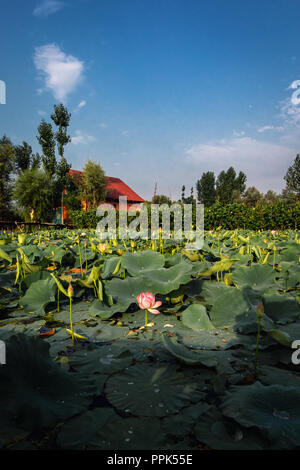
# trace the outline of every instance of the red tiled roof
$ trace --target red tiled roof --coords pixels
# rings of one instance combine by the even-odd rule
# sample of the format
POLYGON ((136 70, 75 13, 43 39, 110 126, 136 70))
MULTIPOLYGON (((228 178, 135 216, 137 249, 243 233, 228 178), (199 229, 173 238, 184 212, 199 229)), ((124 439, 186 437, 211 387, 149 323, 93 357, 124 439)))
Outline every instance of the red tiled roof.
MULTIPOLYGON (((108 191, 106 199, 111 201, 118 200, 120 196, 126 196, 129 202, 144 202, 144 200, 136 193, 125 183, 121 179, 113 177, 107 177, 108 181, 106 188, 107 192, 108 191)), ((83 171, 73 170, 71 169, 69 172, 70 176, 74 175, 81 175, 83 171)))

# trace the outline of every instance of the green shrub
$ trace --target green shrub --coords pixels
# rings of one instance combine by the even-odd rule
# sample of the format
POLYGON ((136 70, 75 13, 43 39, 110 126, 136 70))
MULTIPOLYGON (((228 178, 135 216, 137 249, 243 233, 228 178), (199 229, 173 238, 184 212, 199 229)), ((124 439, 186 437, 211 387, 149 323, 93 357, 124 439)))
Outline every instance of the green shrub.
MULTIPOLYGON (((289 204, 282 202, 278 203, 253 207, 248 207, 241 203, 236 203, 225 205, 215 204, 204 209, 204 224, 205 230, 212 230, 221 227, 227 230, 232 230, 238 228, 247 230, 298 229, 300 217, 300 202, 289 204)), ((101 218, 96 216, 96 209, 91 209, 88 213, 82 210, 70 211, 70 215, 74 225, 78 228, 96 228, 98 222, 101 218)), ((171 211, 171 218, 170 222, 171 230, 173 225, 173 214, 171 211)), ((193 210, 193 218, 195 223, 196 210, 194 205, 193 210)), ((148 210, 149 229, 151 222, 150 210, 148 210)), ((116 219, 118 224, 118 212, 116 219)), ((129 217, 129 221, 135 217, 129 217)))

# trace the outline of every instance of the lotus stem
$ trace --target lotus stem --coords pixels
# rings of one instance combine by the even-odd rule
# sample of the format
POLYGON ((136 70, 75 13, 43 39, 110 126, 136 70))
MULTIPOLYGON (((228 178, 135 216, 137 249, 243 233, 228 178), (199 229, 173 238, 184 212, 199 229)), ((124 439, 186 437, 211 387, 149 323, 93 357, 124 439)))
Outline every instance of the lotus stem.
POLYGON ((70 325, 72 336, 73 349, 75 346, 75 340, 73 328, 72 313, 72 300, 70 296, 69 300, 70 298, 70 325))
POLYGON ((83 277, 82 262, 81 252, 80 247, 80 243, 78 239, 78 247, 79 253, 80 263, 81 273, 81 277, 83 277))
POLYGON ((88 266, 87 260, 87 256, 86 245, 87 247, 86 242, 84 246, 85 248, 85 260, 86 272, 87 274, 87 264, 88 266))
POLYGON ((147 328, 147 309, 145 309, 145 328, 147 328))

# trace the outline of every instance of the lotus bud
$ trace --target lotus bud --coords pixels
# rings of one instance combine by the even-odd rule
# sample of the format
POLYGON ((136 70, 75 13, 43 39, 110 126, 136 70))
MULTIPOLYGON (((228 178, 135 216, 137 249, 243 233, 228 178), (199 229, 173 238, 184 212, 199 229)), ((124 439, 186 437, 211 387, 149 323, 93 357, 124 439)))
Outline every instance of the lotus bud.
POLYGON ((68 289, 67 293, 68 291, 68 296, 71 298, 73 295, 73 288, 71 283, 69 283, 68 289))
POLYGON ((264 314, 264 306, 262 302, 259 302, 257 307, 256 314, 257 312, 257 316, 262 317, 264 314))

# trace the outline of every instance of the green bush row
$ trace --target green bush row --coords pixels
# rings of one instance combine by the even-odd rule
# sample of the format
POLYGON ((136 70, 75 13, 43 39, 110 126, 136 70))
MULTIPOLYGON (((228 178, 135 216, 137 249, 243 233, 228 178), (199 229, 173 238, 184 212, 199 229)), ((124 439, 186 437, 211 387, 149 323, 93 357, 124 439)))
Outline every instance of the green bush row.
MULTIPOLYGON (((300 218, 300 202, 290 204, 279 202, 277 204, 257 206, 253 208, 240 203, 236 203, 223 206, 218 204, 208 207, 204 209, 204 224, 205 230, 212 230, 221 227, 229 230, 238 228, 247 230, 298 229, 300 218)), ((96 228, 98 222, 100 218, 96 216, 96 209, 91 209, 88 213, 82 210, 70 211, 70 215, 74 225, 78 228, 96 228)), ((150 228, 151 222, 151 213, 148 209, 148 222, 150 228)), ((196 209, 194 205, 193 210, 193 222, 195 223, 196 209)), ((171 228, 172 230, 173 216, 171 211, 171 228)), ((116 219, 118 223, 118 213, 116 219)))

